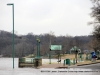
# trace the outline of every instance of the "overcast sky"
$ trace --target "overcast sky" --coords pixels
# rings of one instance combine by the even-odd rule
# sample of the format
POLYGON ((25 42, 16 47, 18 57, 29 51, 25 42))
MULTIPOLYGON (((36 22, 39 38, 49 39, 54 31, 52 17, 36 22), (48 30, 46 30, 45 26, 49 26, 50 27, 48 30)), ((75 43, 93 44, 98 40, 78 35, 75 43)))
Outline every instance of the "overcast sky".
POLYGON ((91 10, 92 4, 90 0, 0 0, 0 30, 3 30, 11 32, 12 30, 12 6, 7 6, 7 3, 14 3, 14 8, 15 20, 15 30, 17 34, 24 34, 24 35, 30 32, 31 32, 38 35, 40 34, 49 33, 50 31, 54 32, 54 34, 58 36, 60 35, 64 35, 64 36, 68 34, 68 35, 75 36, 86 35, 90 35, 93 29, 93 27, 87 24, 88 22, 92 20, 89 14, 91 13, 91 10))

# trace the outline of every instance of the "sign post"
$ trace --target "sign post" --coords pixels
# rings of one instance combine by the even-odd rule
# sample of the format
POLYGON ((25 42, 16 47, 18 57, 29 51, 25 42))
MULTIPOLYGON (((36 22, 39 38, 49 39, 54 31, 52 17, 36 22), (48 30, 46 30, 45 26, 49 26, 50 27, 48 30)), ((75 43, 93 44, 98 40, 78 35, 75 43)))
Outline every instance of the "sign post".
MULTIPOLYGON (((62 46, 60 45, 50 45, 50 51, 60 51, 62 50, 62 46)), ((61 60, 60 52, 58 54, 58 63, 62 61, 61 60), (60 61, 59 59, 60 57, 60 61)), ((50 64, 51 62, 51 53, 50 55, 50 64)))

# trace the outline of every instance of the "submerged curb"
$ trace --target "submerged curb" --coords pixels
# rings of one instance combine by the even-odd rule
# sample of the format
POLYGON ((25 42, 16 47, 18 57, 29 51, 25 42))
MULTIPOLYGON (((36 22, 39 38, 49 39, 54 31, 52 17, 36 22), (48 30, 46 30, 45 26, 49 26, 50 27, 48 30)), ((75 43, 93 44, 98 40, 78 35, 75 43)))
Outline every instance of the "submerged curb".
POLYGON ((69 67, 56 67, 55 69, 67 68, 69 67))
POLYGON ((96 62, 94 63, 86 64, 76 65, 79 66, 90 65, 100 63, 100 62, 96 62))

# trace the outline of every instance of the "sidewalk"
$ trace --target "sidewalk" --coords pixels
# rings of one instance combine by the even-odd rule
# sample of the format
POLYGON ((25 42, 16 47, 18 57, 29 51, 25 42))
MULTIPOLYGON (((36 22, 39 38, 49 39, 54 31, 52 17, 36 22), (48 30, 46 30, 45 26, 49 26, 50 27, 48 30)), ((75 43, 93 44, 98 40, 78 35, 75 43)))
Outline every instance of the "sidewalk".
POLYGON ((100 63, 100 60, 96 60, 96 62, 87 61, 83 62, 80 62, 74 65, 70 65, 70 66, 59 63, 60 64, 44 64, 41 66, 37 68, 66 68, 76 66, 88 65, 93 64, 100 63))
POLYGON ((86 61, 87 62, 78 63, 77 66, 88 65, 99 63, 100 63, 100 60, 96 60, 96 62, 86 61))
POLYGON ((38 68, 51 68, 64 67, 68 67, 68 65, 63 66, 65 65, 58 63, 60 64, 44 64, 38 68))

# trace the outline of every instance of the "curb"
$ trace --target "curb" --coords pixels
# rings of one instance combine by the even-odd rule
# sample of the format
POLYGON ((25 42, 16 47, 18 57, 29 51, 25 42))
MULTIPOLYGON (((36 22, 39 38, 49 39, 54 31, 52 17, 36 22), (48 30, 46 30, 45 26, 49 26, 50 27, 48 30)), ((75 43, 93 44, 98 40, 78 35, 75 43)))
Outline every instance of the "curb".
POLYGON ((96 62, 96 63, 85 64, 77 65, 78 66, 90 65, 100 63, 100 62, 96 62))
POLYGON ((70 68, 68 67, 56 67, 55 69, 67 68, 70 68))

